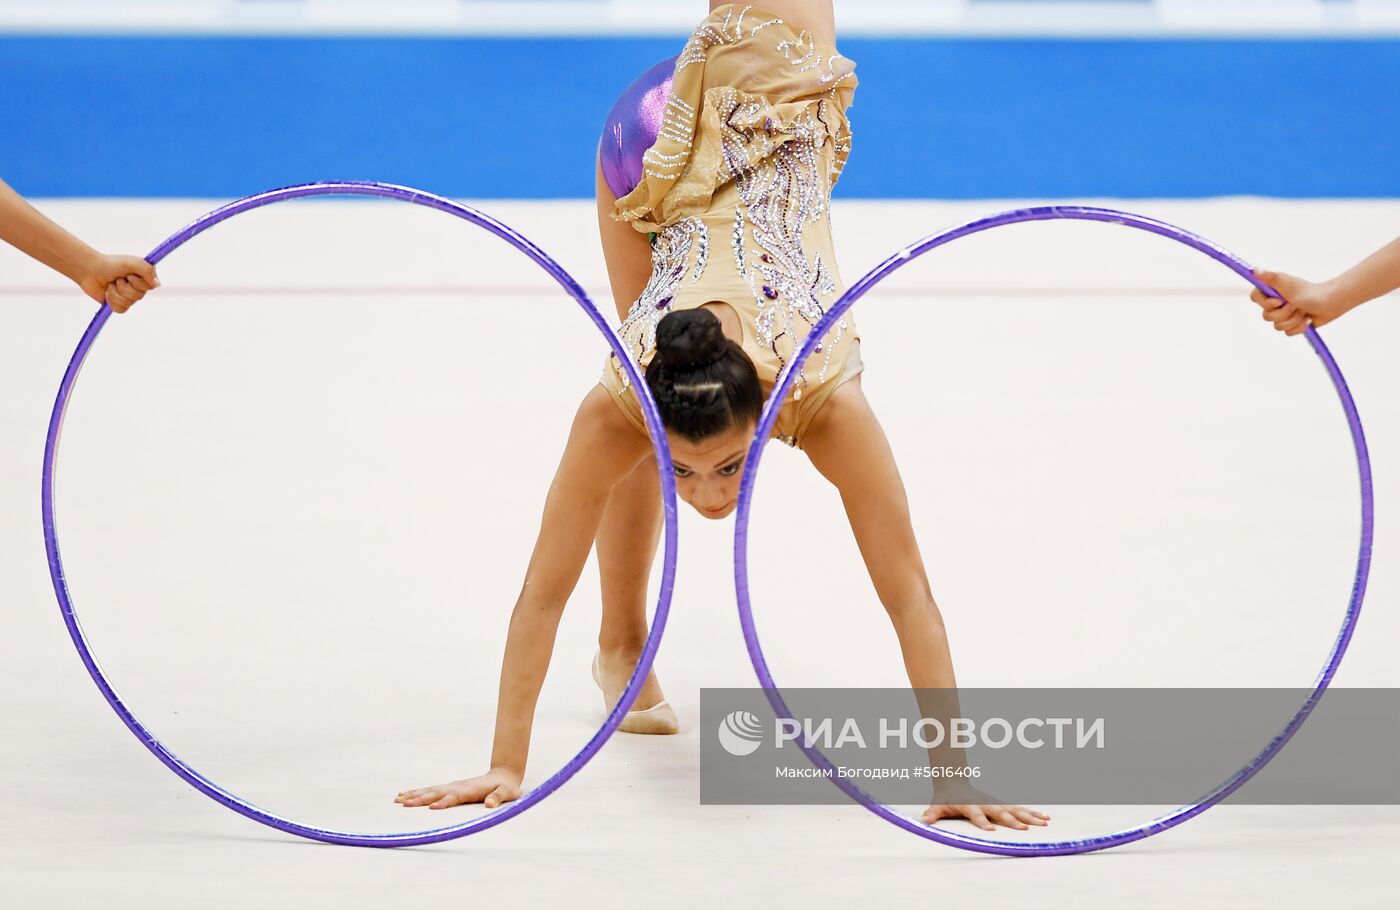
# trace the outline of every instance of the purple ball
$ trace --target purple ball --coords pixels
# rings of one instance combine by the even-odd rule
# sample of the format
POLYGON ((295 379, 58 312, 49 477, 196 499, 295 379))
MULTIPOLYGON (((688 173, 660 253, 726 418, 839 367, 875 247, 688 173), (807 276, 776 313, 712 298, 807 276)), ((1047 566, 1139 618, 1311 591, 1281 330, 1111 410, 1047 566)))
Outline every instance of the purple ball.
POLYGON ((634 190, 643 179, 643 156, 656 141, 670 94, 676 59, 671 57, 648 69, 624 91, 608 115, 600 142, 599 157, 604 180, 616 198, 621 198, 634 190))

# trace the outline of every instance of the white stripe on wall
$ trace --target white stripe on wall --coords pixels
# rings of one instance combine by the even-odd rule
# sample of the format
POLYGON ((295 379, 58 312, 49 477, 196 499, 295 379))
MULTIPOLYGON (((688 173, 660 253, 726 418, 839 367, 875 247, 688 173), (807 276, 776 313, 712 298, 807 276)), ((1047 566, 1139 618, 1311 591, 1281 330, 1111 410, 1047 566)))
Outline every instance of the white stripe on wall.
MULTIPOLYGON (((14 33, 359 34, 438 35, 562 35, 681 34, 689 30, 708 8, 698 0, 336 0, 0 0, 0 31, 14 33)), ((835 0, 842 35, 985 35, 1110 36, 1257 35, 1344 36, 1400 35, 1400 0, 1031 0, 835 0)))

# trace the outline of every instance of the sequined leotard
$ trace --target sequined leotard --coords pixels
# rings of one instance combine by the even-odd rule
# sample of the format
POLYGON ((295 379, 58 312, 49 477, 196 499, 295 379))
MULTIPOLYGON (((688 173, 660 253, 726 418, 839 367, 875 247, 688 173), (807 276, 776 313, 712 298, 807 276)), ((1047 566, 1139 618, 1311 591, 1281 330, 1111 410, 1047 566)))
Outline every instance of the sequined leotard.
MULTIPOLYGON (((656 324, 666 313, 721 300, 733 306, 743 327, 743 344, 766 391, 815 323, 843 290, 833 250, 830 220, 830 192, 849 154, 851 138, 846 111, 857 83, 853 62, 758 7, 733 4, 717 7, 695 31, 676 61, 672 87, 659 137, 645 155, 642 182, 616 204, 614 217, 644 232, 653 232, 653 275, 640 297, 630 308, 620 333, 643 368, 654 354, 656 324)), ((833 389, 862 370, 855 322, 849 314, 832 328, 806 364, 776 423, 773 437, 799 448, 809 423, 833 389)), ((639 404, 615 355, 610 354, 602 380, 631 422, 645 433, 639 404)))

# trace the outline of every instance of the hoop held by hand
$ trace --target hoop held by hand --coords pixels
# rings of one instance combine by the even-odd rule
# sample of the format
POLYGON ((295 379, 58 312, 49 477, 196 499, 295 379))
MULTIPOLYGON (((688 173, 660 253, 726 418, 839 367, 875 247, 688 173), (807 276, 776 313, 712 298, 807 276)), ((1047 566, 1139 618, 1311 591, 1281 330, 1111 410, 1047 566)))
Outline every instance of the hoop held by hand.
MULTIPOLYGON (((1229 796, 1263 768, 1300 728, 1322 696, 1340 664, 1355 629, 1368 580, 1374 525, 1374 506, 1370 462, 1364 433, 1356 407, 1339 367, 1315 330, 1308 326, 1305 334, 1334 386, 1346 416, 1355 451, 1360 483, 1361 535, 1353 586, 1340 629, 1311 693, 1282 730, 1249 763, 1194 804, 1180 808, 1144 824, 1105 835, 1077 840, 1034 843, 971 837, 931 826, 879 803, 849 778, 840 776, 831 761, 816 747, 799 739, 798 744, 817 767, 826 772, 843 791, 877 815, 910 832, 945 845, 978 852, 1010 856, 1046 856, 1084 853, 1119 846, 1156 834, 1189 820, 1229 796)), ((763 450, 801 365, 811 356, 817 343, 846 311, 883 279, 925 253, 966 236, 1005 226, 1031 221, 1072 220, 1108 222, 1160 235, 1202 252, 1236 272, 1271 297, 1281 297, 1254 275, 1252 267, 1227 251, 1194 234, 1155 219, 1109 209, 1074 206, 1048 206, 1006 212, 929 236, 892 256, 854 284, 814 326, 777 381, 764 407, 745 464, 738 502, 734 544, 735 581, 740 619, 748 652, 763 690, 779 720, 794 717, 769 669, 755 627, 748 581, 748 529, 755 482, 763 450)))
POLYGON ((433 194, 401 186, 368 182, 323 182, 287 187, 248 197, 204 215, 163 242, 146 258, 154 266, 194 237, 238 214, 281 202, 307 197, 330 196, 374 197, 409 203, 441 211, 485 229, 534 261, 572 297, 617 353, 638 392, 660 470, 665 520, 665 556, 655 615, 639 661, 619 701, 600 728, 564 767, 516 800, 463 823, 419 832, 360 834, 313 827, 274 814, 249 803, 200 774, 160 742, 122 700, 96 660, 79 623, 61 559, 54 512, 54 486, 59 441, 64 415, 80 370, 91 347, 113 311, 103 305, 87 328, 64 374, 50 420, 45 448, 42 482, 43 529, 51 576, 66 627, 88 672, 114 711, 140 741, 179 777, 215 801, 247 817, 284 832, 324 842, 358 846, 391 847, 437 843, 485 830, 513 817, 551 794, 585 765, 617 729, 647 679, 669 613, 677 556, 677 513, 674 479, 666 433, 649 390, 619 337, 576 281, 534 244, 504 224, 472 208, 433 194))

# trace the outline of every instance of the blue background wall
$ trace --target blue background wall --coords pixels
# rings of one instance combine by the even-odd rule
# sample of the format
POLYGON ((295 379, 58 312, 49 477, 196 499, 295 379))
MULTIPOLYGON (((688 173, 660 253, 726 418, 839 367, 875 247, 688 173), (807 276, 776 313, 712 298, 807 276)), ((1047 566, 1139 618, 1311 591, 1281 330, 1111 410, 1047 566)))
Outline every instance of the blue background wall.
MULTIPOLYGON (((0 174, 22 192, 38 196, 234 196, 277 185, 326 178, 376 179, 414 184, 453 196, 484 198, 582 197, 592 195, 594 150, 601 123, 617 92, 643 69, 678 50, 682 38, 493 39, 0 37, 0 174)), ((1400 197, 1400 40, 939 40, 843 39, 862 81, 852 110, 856 148, 837 195, 849 198, 934 198, 1262 195, 1400 197)))

